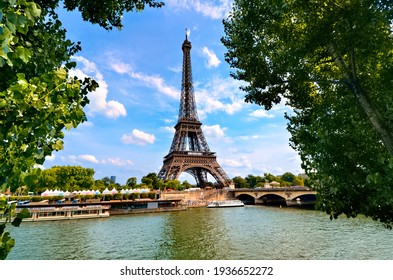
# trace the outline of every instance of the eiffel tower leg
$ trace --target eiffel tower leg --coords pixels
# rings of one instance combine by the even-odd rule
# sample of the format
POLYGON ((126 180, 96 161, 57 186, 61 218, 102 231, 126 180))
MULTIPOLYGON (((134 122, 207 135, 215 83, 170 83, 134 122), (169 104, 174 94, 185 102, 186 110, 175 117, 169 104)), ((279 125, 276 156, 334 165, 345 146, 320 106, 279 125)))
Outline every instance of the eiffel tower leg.
POLYGON ((186 171, 186 172, 193 176, 198 186, 202 188, 206 186, 208 182, 207 177, 207 171, 201 168, 193 168, 186 171))

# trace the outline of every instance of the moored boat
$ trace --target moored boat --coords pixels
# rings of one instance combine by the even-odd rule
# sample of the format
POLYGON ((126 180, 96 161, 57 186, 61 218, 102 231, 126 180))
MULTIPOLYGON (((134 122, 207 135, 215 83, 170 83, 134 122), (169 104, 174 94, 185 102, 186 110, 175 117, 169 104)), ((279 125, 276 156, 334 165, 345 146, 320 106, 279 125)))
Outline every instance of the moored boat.
MULTIPOLYGON (((64 220, 79 219, 98 218, 102 218, 109 217, 109 210, 110 206, 103 205, 69 206, 46 205, 43 207, 34 206, 30 207, 25 207, 30 213, 30 218, 24 218, 23 222, 33 221, 31 222, 40 221, 47 221, 64 220)), ((23 209, 17 207, 16 211, 17 213, 23 209)))
POLYGON ((214 201, 207 205, 206 207, 209 208, 216 208, 233 207, 244 207, 244 203, 242 201, 238 200, 223 200, 221 201, 214 201))

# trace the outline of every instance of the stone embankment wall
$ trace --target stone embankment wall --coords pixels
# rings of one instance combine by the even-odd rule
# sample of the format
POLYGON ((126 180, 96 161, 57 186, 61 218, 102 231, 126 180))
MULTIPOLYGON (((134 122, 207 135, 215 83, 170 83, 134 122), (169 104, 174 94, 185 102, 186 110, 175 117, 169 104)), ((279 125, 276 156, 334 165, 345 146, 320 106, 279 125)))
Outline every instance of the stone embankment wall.
POLYGON ((223 200, 232 199, 231 194, 227 190, 223 189, 214 189, 210 190, 206 190, 186 191, 162 191, 160 195, 160 199, 182 199, 181 204, 186 205, 189 207, 203 207, 213 201, 218 200, 223 200))

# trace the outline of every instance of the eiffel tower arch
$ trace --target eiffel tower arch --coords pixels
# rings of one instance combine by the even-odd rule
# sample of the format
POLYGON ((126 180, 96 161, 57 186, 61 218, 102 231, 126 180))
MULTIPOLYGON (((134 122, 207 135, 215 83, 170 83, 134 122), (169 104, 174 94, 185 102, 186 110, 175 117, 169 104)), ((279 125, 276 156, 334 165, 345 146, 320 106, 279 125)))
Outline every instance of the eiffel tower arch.
POLYGON ((173 180, 178 179, 181 173, 185 172, 191 175, 195 178, 196 182, 199 187, 205 187, 208 182, 207 175, 210 174, 217 182, 222 187, 233 187, 233 182, 217 162, 215 153, 211 152, 208 145, 201 128, 202 123, 200 122, 198 117, 192 80, 191 59, 190 53, 191 49, 191 44, 186 35, 185 40, 182 45, 183 57, 182 84, 178 121, 175 127, 175 132, 169 152, 164 158, 162 167, 158 175, 159 179, 165 180, 169 179, 173 180))

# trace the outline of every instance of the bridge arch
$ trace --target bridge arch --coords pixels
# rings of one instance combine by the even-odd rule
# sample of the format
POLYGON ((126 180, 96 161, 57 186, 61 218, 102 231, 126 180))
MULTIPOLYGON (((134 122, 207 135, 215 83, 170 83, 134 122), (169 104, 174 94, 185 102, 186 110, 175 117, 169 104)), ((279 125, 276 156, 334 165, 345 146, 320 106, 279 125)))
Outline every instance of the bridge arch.
POLYGON ((311 205, 314 206, 316 201, 316 194, 302 194, 292 198, 291 200, 287 200, 287 205, 307 206, 311 205))
POLYGON ((287 200, 284 196, 277 194, 265 194, 261 196, 256 200, 256 203, 266 205, 286 205, 286 200, 287 200))
POLYGON ((235 198, 240 200, 244 203, 250 205, 254 205, 255 203, 255 197, 252 196, 248 194, 240 194, 235 197, 235 198))

